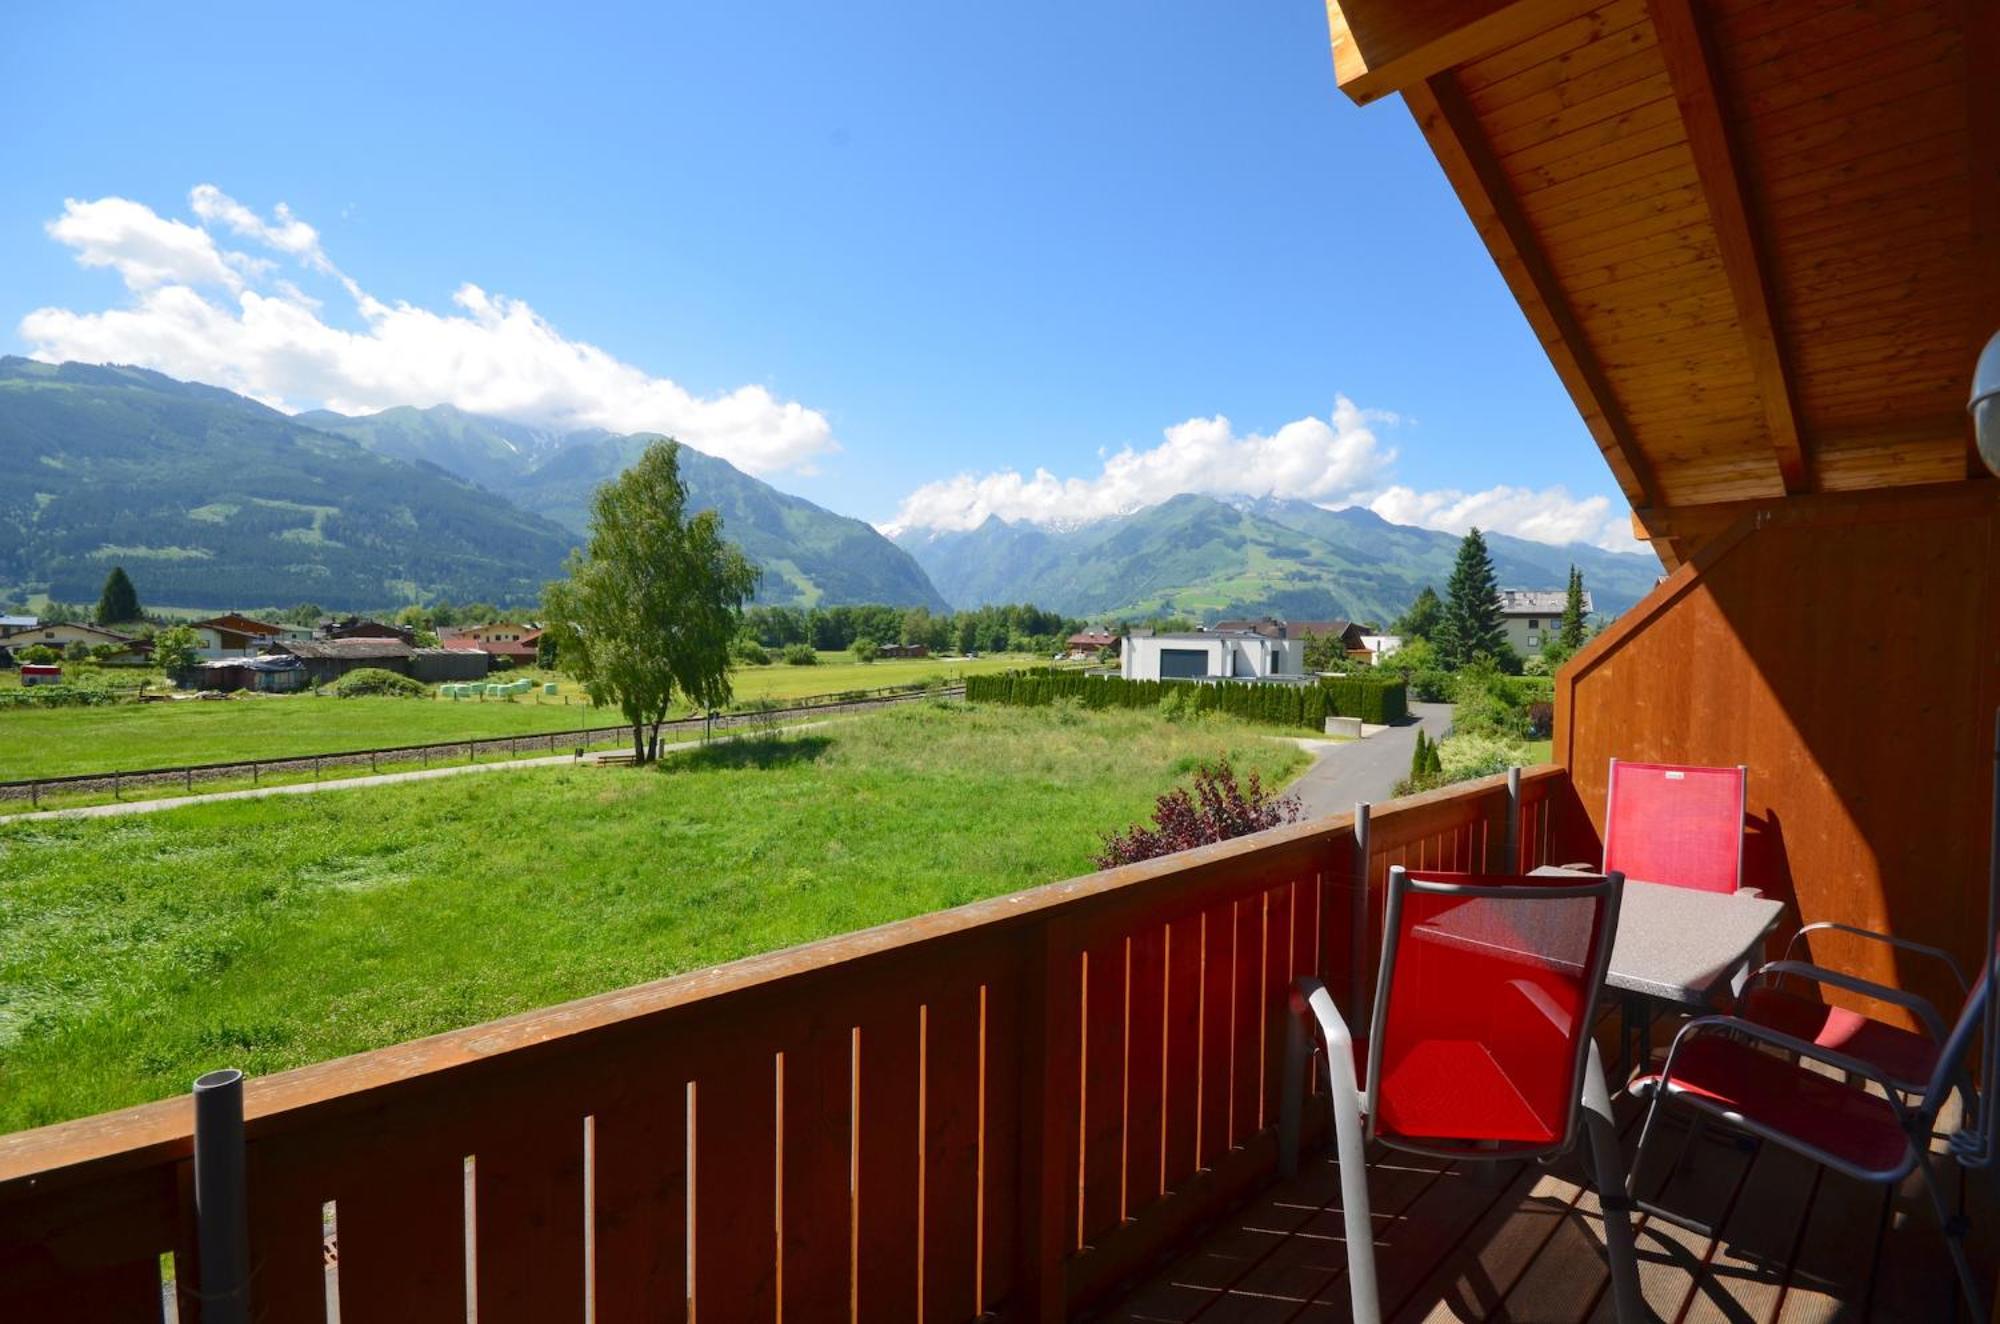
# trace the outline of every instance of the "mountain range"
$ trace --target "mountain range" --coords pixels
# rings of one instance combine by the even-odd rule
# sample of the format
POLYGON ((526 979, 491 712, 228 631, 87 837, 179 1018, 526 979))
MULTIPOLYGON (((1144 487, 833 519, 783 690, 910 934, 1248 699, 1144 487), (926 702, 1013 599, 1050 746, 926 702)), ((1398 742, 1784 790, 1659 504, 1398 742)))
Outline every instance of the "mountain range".
MULTIPOLYGON (((161 605, 217 607, 315 602, 328 609, 363 610, 429 599, 531 604, 584 532, 590 494, 658 438, 601 432, 548 432, 451 408, 398 408, 358 417, 318 410, 291 416, 234 393, 136 368, 44 363, 0 357, 0 597, 34 590, 65 601, 94 601, 111 564, 127 566, 146 601, 161 605)), ((801 605, 869 602, 947 608, 914 560, 867 524, 778 491, 720 459, 683 447, 680 466, 693 509, 717 508, 727 534, 765 569, 758 601, 801 605)))
MULTIPOLYGON (((658 438, 594 430, 552 431, 439 406, 348 415, 322 410, 290 415, 220 388, 175 380, 146 369, 0 358, 0 600, 41 591, 64 601, 93 601, 111 564, 124 564, 150 604, 210 608, 315 602, 331 610, 370 610, 419 599, 530 604, 586 530, 591 494, 658 438)), ((1362 508, 1331 511, 1299 500, 1226 501, 1186 494, 1114 519, 1063 529, 991 519, 968 532, 903 531, 892 541, 870 525, 780 491, 718 458, 684 447, 680 466, 693 509, 718 509, 727 535, 764 569, 758 601, 799 606, 876 603, 944 609, 1027 601, 1077 617, 1137 619, 1159 613, 1205 618, 1250 612, 1388 622, 1427 584, 1443 589, 1458 543, 1456 535, 1392 524, 1362 508)), ((1578 564, 1601 612, 1618 613, 1649 589, 1660 571, 1653 558, 1486 535, 1503 587, 1559 588, 1578 564)))
MULTIPOLYGON (((1127 515, 1066 529, 989 519, 963 532, 903 531, 896 539, 915 556, 944 596, 956 605, 1026 600, 1076 617, 1137 619, 1158 613, 1210 620, 1219 615, 1265 614, 1312 619, 1343 618, 1387 624, 1428 584, 1443 592, 1460 542, 1457 535, 1391 523, 1363 507, 1330 510, 1304 501, 1267 499, 1233 502, 1187 493, 1127 515)), ((1613 553, 1580 542, 1556 546, 1489 532, 1484 535, 1502 587, 1561 588, 1573 563, 1582 570, 1598 611, 1617 615, 1651 588, 1661 571, 1653 557, 1613 553)))

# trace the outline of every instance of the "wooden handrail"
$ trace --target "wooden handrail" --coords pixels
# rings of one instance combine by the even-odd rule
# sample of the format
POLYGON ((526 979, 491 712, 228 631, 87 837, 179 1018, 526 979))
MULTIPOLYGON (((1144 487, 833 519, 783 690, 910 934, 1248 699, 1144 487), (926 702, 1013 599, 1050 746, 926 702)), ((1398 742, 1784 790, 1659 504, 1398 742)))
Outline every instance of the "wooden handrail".
MULTIPOLYGON (((636 1291, 619 1237, 644 1225, 651 1243, 685 1236, 699 1291, 792 1292, 858 1257, 857 1294, 895 1292, 900 1271, 868 1261, 883 1218, 916 1219, 932 1234, 909 1282, 940 1298, 929 1318, 968 1318, 1005 1300, 1026 1317, 1051 1318, 1085 1305, 1270 1173, 1282 989, 1303 972, 1345 986, 1353 909, 1352 819, 1341 814, 250 1081, 245 1099, 258 1291, 309 1293, 320 1203, 339 1207, 343 1300, 364 1301, 453 1248, 459 1210, 479 1210, 478 1254, 482 1315, 566 1317, 570 1294, 581 1300, 581 1219, 553 1213, 582 1200, 585 1169, 596 1171, 599 1293, 636 1291), (684 1209, 618 1183, 651 1163, 685 1194, 684 1209), (467 1154, 479 1174, 461 1198, 449 1191, 467 1154), (744 1150, 726 1179, 699 1165, 744 1150), (432 1235, 377 1236, 395 1218, 432 1235)), ((147 1252, 185 1251, 190 1212, 174 1195, 191 1148, 191 1105, 179 1098, 0 1137, 0 1307, 55 1299, 83 1275, 105 1280, 104 1245, 136 1283, 147 1252)), ((1376 807, 1369 892, 1400 852, 1455 853, 1506 812, 1506 779, 1496 776, 1376 807)), ((1563 773, 1550 765, 1523 775, 1523 802, 1543 800, 1563 773)), ((652 1256, 648 1292, 696 1291, 652 1256)), ((444 1309, 465 1278, 424 1277, 444 1309)), ((891 1238, 873 1254, 899 1262, 907 1252, 891 1238)))

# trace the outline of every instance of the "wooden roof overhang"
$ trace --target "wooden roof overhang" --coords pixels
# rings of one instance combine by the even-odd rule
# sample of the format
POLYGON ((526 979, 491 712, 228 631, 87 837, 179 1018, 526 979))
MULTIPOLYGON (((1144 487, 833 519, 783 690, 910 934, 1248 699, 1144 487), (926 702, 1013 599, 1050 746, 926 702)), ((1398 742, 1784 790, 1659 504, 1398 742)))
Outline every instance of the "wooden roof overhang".
POLYGON ((1983 480, 1964 411, 1977 349, 2000 324, 2000 2, 1980 0, 1328 0, 1334 61, 1340 88, 1359 104, 1400 91, 1575 402, 1633 510, 1635 528, 1672 568, 1745 509, 1812 493, 1983 480))

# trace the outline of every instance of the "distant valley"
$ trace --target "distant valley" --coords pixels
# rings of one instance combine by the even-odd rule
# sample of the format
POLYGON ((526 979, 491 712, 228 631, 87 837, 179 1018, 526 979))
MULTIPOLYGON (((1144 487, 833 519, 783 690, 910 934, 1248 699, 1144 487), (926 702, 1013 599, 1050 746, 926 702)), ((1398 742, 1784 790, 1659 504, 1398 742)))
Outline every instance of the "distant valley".
MULTIPOLYGON (((551 432, 438 405, 351 416, 321 410, 291 416, 236 394, 140 369, 0 359, 0 602, 42 591, 62 601, 93 601, 111 564, 124 564, 150 604, 214 608, 315 602, 331 610, 373 610, 419 599, 531 604, 586 528, 591 494, 657 438, 595 431, 551 432)), ((759 602, 797 606, 881 603, 941 610, 1026 601, 1076 617, 1140 619, 1160 612, 1202 618, 1247 612, 1389 621, 1427 584, 1444 587, 1458 538, 1390 523, 1362 508, 1333 511, 1298 501, 1229 502, 1187 494, 1118 518, 1066 530, 992 520, 967 532, 906 531, 892 541, 870 525, 778 490, 719 459, 684 447, 681 464, 693 508, 717 508, 729 535, 764 569, 759 602)), ((1619 613, 1650 588, 1660 570, 1654 559, 1488 534, 1500 582, 1507 587, 1559 588, 1577 563, 1603 612, 1619 613)))

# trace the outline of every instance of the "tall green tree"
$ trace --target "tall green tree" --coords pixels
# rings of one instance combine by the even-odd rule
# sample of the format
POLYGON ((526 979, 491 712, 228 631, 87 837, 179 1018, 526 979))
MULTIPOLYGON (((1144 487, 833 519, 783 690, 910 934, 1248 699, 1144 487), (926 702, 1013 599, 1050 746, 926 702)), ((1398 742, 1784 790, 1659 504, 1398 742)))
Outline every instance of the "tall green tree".
POLYGON ((1454 671, 1482 655, 1497 659, 1509 652, 1499 605, 1496 578, 1485 540, 1478 527, 1472 527, 1462 540, 1448 585, 1440 626, 1432 641, 1444 666, 1454 671))
POLYGON ((1561 619, 1559 638, 1562 647, 1566 653, 1572 653, 1584 643, 1586 632, 1586 616, 1584 604, 1584 586, 1582 572, 1576 566, 1571 565, 1565 606, 1561 619))
POLYGON ((712 509, 688 516, 686 486, 679 474, 679 443, 662 441, 651 444, 637 462, 594 494, 588 545, 567 559, 568 578, 545 586, 543 601, 547 632, 561 670, 578 680, 595 705, 616 706, 634 728, 634 759, 645 764, 658 756, 659 729, 677 695, 699 708, 721 707, 730 699, 730 647, 740 628, 743 605, 757 586, 758 571, 722 534, 721 518, 712 509))
POLYGON ((1417 638, 1431 639, 1443 618, 1443 605, 1433 587, 1426 585, 1407 609, 1392 624, 1389 632, 1405 639, 1417 638))
POLYGON ((132 581, 122 566, 114 566, 107 577, 96 609, 95 620, 98 625, 109 625, 140 620, 142 614, 139 599, 132 581))

